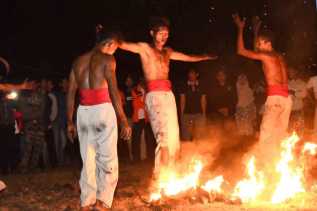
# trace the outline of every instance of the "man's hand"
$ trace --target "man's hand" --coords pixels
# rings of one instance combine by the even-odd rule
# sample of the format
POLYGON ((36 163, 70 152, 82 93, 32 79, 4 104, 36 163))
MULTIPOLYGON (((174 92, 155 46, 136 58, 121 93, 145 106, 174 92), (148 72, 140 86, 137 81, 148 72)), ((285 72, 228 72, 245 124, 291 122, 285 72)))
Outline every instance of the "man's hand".
POLYGON ((120 138, 124 140, 130 140, 132 135, 132 130, 128 123, 129 122, 123 122, 121 125, 120 138))
POLYGON ((72 143, 74 143, 74 139, 77 137, 77 132, 75 126, 73 122, 69 122, 67 125, 67 135, 69 139, 71 142, 72 143))
POLYGON ((241 19, 239 15, 237 13, 232 15, 233 20, 238 28, 241 29, 243 29, 245 26, 246 18, 241 19))
POLYGON ((260 20, 259 16, 254 16, 252 19, 253 31, 256 33, 258 33, 261 27, 262 23, 261 18, 260 20))
POLYGON ((214 60, 218 59, 218 56, 216 55, 211 54, 207 54, 206 57, 207 60, 214 60))

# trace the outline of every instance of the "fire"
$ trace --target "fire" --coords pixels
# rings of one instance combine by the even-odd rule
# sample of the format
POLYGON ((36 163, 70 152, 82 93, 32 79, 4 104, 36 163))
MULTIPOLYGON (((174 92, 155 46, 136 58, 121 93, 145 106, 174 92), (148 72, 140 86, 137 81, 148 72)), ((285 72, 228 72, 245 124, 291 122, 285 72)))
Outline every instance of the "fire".
MULTIPOLYGON (((202 190, 210 194, 214 193, 218 194, 225 195, 232 199, 238 199, 244 203, 249 203, 253 204, 260 203, 267 203, 268 201, 272 204, 279 204, 295 198, 306 192, 305 185, 305 160, 308 154, 313 156, 317 154, 317 144, 309 143, 305 144, 300 154, 295 157, 295 148, 300 139, 295 133, 282 141, 279 148, 280 153, 278 157, 271 160, 277 160, 276 163, 270 160, 266 161, 265 167, 259 169, 256 165, 256 156, 252 156, 247 163, 246 172, 247 176, 238 182, 231 193, 226 193, 221 189, 224 182, 223 176, 218 176, 209 180, 202 185, 199 180, 203 167, 203 162, 197 159, 193 159, 187 169, 179 172, 176 167, 162 170, 157 183, 157 191, 150 194, 150 201, 157 201, 165 197, 173 197, 181 195, 183 193, 189 194, 198 189, 197 193, 202 190)), ((310 188, 315 186, 312 183, 310 188)))
POLYGON ((201 188, 207 192, 209 193, 213 192, 217 193, 221 193, 222 191, 221 187, 224 181, 224 180, 223 176, 219 176, 215 178, 206 182, 201 188))
POLYGON ((317 151, 317 144, 310 143, 306 143, 304 146, 303 151, 303 153, 307 152, 311 155, 316 155, 317 151))
POLYGON ((252 156, 248 163, 247 167, 248 171, 248 178, 244 179, 237 183, 233 193, 233 197, 235 197, 240 198, 242 202, 250 202, 255 200, 262 191, 264 188, 264 178, 263 173, 256 170, 255 162, 255 158, 256 157, 252 156))
POLYGON ((201 171, 203 167, 202 162, 199 160, 194 160, 190 166, 190 171, 188 172, 184 175, 182 175, 178 173, 173 169, 168 168, 162 171, 159 178, 158 187, 158 192, 154 193, 151 194, 150 199, 150 200, 155 201, 159 200, 162 196, 161 193, 166 196, 173 196, 191 189, 196 189, 199 183, 199 176, 201 171))
POLYGON ((293 150, 295 145, 299 140, 299 138, 295 133, 289 138, 282 142, 281 146, 283 150, 281 153, 281 159, 278 163, 276 167, 276 171, 280 173, 280 180, 278 184, 272 197, 271 202, 275 204, 283 202, 293 197, 297 194, 305 191, 302 180, 303 180, 303 169, 300 167, 292 167, 292 163, 294 160, 293 150))

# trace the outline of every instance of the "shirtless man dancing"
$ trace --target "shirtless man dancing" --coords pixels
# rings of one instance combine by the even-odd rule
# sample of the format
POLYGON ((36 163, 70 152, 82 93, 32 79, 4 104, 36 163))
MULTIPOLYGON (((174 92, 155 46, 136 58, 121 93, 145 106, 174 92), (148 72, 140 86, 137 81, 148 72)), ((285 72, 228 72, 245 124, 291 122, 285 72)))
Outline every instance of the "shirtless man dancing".
POLYGON ((69 79, 69 90, 67 98, 68 120, 68 133, 71 139, 75 134, 75 127, 73 123, 74 104, 76 91, 79 90, 80 104, 77 113, 77 125, 81 156, 83 161, 83 166, 80 179, 81 195, 81 210, 90 210, 94 204, 96 210, 105 210, 111 207, 114 193, 118 179, 117 137, 117 122, 116 113, 119 118, 121 126, 121 137, 124 139, 130 139, 131 135, 131 128, 130 128, 122 107, 115 74, 116 63, 113 54, 119 45, 120 41, 119 37, 116 33, 108 32, 109 33, 101 32, 96 45, 92 50, 76 59, 72 68, 69 79))
POLYGON ((267 87, 267 98, 261 124, 259 142, 257 147, 260 158, 268 158, 274 156, 278 151, 281 141, 287 135, 287 131, 292 102, 288 92, 288 82, 287 67, 282 55, 276 52, 273 47, 273 42, 272 35, 268 32, 258 33, 260 24, 259 19, 255 22, 254 32, 255 34, 255 51, 247 50, 244 45, 243 34, 245 23, 245 19, 242 20, 238 14, 233 15, 233 19, 238 29, 237 48, 237 53, 242 56, 255 60, 258 60, 262 62, 263 71, 266 79, 267 87))
POLYGON ((146 106, 149 116, 150 121, 155 137, 157 143, 157 147, 155 153, 155 161, 154 176, 158 176, 159 173, 162 167, 166 167, 174 163, 180 147, 179 136, 179 129, 175 99, 171 89, 171 83, 168 79, 170 60, 175 60, 191 62, 195 62, 213 59, 217 58, 206 55, 187 55, 173 50, 165 45, 169 36, 169 21, 164 18, 153 18, 150 25, 150 33, 153 39, 153 43, 143 43, 145 42, 134 43, 122 42, 120 48, 140 55, 142 65, 145 78, 147 85, 146 106))

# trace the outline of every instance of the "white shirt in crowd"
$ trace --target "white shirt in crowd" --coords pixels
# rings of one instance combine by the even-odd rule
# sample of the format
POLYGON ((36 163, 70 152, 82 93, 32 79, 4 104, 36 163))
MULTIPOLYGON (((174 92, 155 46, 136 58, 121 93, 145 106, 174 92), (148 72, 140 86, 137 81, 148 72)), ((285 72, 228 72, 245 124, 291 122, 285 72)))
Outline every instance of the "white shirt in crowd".
POLYGON ((291 90, 292 102, 292 110, 294 111, 298 111, 303 109, 304 105, 304 101, 303 101, 306 96, 306 83, 301 79, 290 79, 288 85, 290 92, 291 90))
POLYGON ((48 96, 50 98, 51 102, 51 112, 49 116, 50 121, 52 122, 57 118, 58 110, 58 104, 56 95, 52 93, 49 93, 48 96))

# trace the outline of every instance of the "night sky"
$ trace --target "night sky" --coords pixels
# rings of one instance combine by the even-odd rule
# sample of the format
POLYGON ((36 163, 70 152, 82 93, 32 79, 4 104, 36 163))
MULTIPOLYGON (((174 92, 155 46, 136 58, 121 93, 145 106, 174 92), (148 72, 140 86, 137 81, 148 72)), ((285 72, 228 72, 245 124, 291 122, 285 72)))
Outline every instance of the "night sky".
MULTIPOLYGON (((216 62, 205 62, 194 66, 205 72, 223 65, 227 70, 236 67, 244 68, 247 61, 235 55, 235 41, 236 31, 231 19, 231 14, 237 12, 249 18, 255 15, 261 16, 264 20, 265 26, 273 30, 278 37, 277 49, 286 53, 291 63, 298 64, 313 64, 316 59, 316 9, 314 0, 195 0, 103 0, 31 0, 27 1, 7 0, 2 0, 0 11, 1 22, 0 44, 0 55, 6 58, 12 66, 12 71, 9 78, 17 78, 60 77, 67 76, 73 59, 93 46, 94 42, 94 28, 97 23, 102 23, 105 27, 110 26, 118 27, 123 33, 126 40, 135 41, 149 41, 150 37, 147 29, 149 17, 163 14, 172 21, 171 36, 168 44, 174 48, 189 53, 217 53, 221 58, 216 62)), ((123 78, 129 73, 135 76, 141 72, 140 62, 137 56, 119 50, 116 54, 119 78, 123 78)), ((171 77, 175 79, 183 76, 182 72, 191 65, 173 62, 171 66, 172 70, 171 77)), ((251 43, 251 37, 246 35, 247 44, 251 43)))

